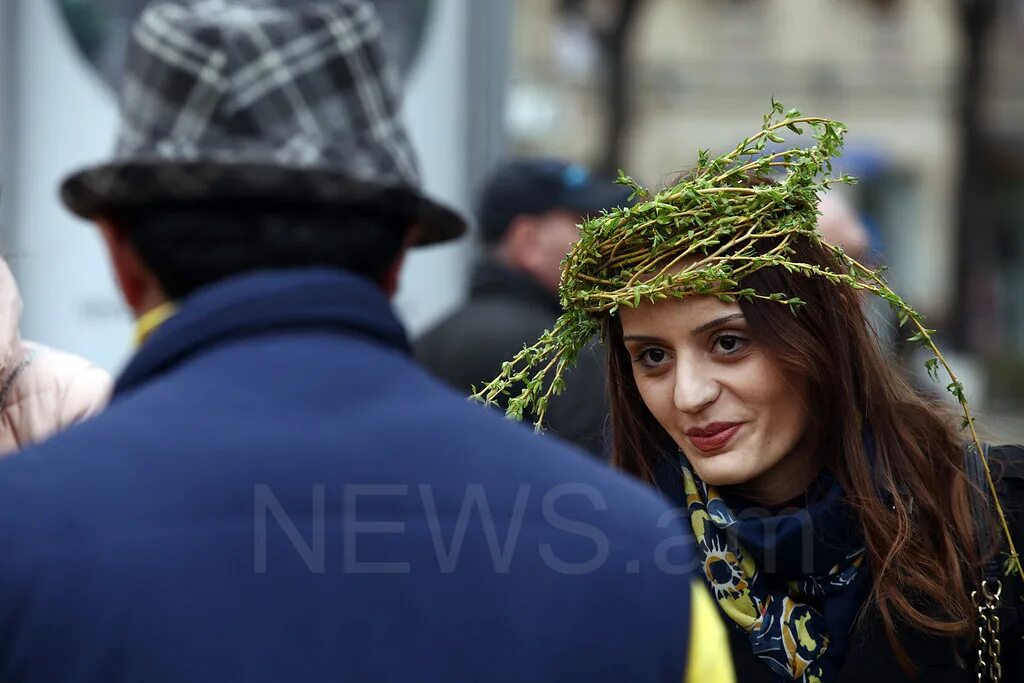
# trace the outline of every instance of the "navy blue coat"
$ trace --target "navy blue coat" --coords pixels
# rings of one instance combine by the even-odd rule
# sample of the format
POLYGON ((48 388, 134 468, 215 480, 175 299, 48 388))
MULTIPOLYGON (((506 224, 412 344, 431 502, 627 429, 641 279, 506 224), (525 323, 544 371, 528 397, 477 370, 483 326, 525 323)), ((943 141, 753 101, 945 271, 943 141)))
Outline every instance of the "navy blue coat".
POLYGON ((411 361, 404 333, 382 293, 368 281, 336 271, 310 269, 249 274, 209 287, 190 298, 148 341, 122 373, 108 411, 37 447, 0 462, 0 679, 25 682, 318 681, 682 681, 688 640, 690 554, 677 521, 654 495, 553 438, 541 437, 469 402, 431 378, 411 361))

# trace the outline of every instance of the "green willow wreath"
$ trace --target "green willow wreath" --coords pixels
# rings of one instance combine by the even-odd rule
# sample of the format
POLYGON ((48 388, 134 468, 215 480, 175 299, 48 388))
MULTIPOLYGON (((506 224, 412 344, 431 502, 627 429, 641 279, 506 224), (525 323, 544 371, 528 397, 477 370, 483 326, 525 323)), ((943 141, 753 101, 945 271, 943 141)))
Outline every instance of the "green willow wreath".
POLYGON ((742 279, 763 268, 774 267, 872 293, 887 301, 903 324, 916 330, 910 340, 928 349, 933 356, 925 363, 929 375, 938 382, 941 369, 949 379, 947 388, 962 408, 963 425, 982 460, 999 519, 1008 544, 1007 572, 1021 572, 1021 566, 961 382, 933 340, 934 331, 924 326, 923 318, 888 286, 880 269, 867 268, 836 246, 825 243, 817 229, 818 201, 834 183, 853 183, 851 176, 832 177, 832 160, 841 155, 846 126, 828 118, 806 116, 773 100, 760 131, 742 141, 731 151, 715 158, 702 149, 695 171, 664 191, 651 192, 620 171, 618 182, 632 188, 631 205, 602 213, 582 223, 579 240, 565 259, 559 292, 564 314, 536 342, 502 365, 500 374, 472 396, 488 405, 508 396, 506 413, 515 420, 532 413, 540 430, 550 398, 564 390, 564 373, 602 328, 602 320, 622 307, 693 295, 713 295, 725 301, 764 299, 796 309, 805 302, 784 293, 760 294, 742 284, 742 279), (794 259, 793 238, 802 234, 830 250, 844 267, 836 272, 794 259), (784 130, 801 135, 809 129, 815 144, 776 151, 770 145, 782 145, 784 130), (751 184, 750 177, 773 177, 778 183, 751 184))

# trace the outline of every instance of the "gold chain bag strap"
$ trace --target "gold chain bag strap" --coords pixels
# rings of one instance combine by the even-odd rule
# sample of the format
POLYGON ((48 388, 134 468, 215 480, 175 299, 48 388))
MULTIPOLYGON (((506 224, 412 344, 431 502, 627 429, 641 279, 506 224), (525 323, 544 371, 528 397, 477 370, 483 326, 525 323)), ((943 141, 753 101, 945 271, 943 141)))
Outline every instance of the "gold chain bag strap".
MULTIPOLYGON (((976 609, 977 623, 977 657, 976 670, 979 683, 986 681, 997 682, 1002 678, 1001 664, 1000 619, 998 611, 1002 594, 1002 581, 1003 569, 996 553, 983 564, 979 578, 979 587, 970 594, 976 609)), ((967 446, 965 455, 966 473, 971 482, 982 494, 971 497, 979 554, 983 557, 992 551, 993 537, 989 523, 989 507, 991 495, 980 458, 972 445, 967 446)), ((986 460, 988 460, 988 444, 983 445, 986 460)))

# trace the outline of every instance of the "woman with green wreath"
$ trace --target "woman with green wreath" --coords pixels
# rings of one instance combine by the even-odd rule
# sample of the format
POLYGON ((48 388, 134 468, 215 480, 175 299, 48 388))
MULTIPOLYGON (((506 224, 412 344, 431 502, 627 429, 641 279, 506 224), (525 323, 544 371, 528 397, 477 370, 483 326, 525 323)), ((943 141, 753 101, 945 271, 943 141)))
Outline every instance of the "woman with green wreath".
POLYGON ((564 265, 561 297, 565 314, 534 346, 523 350, 478 396, 488 402, 514 387, 526 387, 507 404, 510 415, 543 414, 548 398, 561 388, 563 371, 593 334, 603 334, 607 343, 614 464, 673 497, 692 530, 702 576, 730 627, 732 653, 738 681, 1024 681, 1024 604, 1017 548, 1024 545, 1024 449, 981 443, 962 387, 918 314, 887 286, 883 277, 822 240, 816 228, 818 198, 831 186, 831 161, 840 154, 844 127, 835 121, 805 116, 774 103, 761 131, 717 159, 702 152, 696 170, 669 189, 653 194, 624 176, 619 180, 634 187, 635 204, 588 221, 564 265), (889 363, 861 311, 865 291, 888 301, 919 343, 934 353, 927 370, 936 380, 942 373, 964 413, 958 421, 938 400, 921 394, 889 363), (785 130, 812 133, 814 145, 775 151, 785 130))

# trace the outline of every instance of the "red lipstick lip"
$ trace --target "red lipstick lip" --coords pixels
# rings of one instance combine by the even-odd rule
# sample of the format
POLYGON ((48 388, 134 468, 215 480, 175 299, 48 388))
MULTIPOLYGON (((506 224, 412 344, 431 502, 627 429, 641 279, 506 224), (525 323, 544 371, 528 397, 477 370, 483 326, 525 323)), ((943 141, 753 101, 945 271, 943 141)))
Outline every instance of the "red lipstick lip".
POLYGON ((721 449, 731 440, 742 426, 742 423, 713 423, 701 428, 693 428, 686 431, 686 435, 692 444, 702 452, 713 452, 721 449))
POLYGON ((687 436, 710 437, 714 436, 719 433, 743 423, 721 422, 713 422, 701 427, 696 427, 689 429, 685 432, 687 436))

